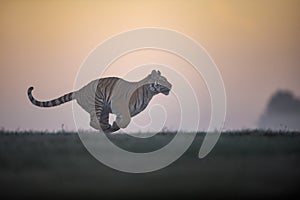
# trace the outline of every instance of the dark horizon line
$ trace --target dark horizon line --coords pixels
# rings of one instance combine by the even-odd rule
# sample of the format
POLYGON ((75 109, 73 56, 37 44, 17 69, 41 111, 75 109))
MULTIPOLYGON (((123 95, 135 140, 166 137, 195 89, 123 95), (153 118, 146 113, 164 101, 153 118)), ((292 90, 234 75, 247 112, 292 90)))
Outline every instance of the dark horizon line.
MULTIPOLYGON (((285 135, 294 136, 300 136, 300 130, 282 130, 262 129, 241 129, 237 130, 225 130, 220 133, 223 135, 255 135, 260 136, 258 135, 271 136, 285 135)), ((75 135, 79 134, 78 131, 61 130, 51 131, 46 130, 42 131, 38 130, 9 130, 1 129, 0 131, 0 135, 75 135)), ((148 133, 152 134, 152 132, 136 132, 132 133, 132 132, 128 133, 122 132, 121 133, 117 133, 107 134, 105 135, 137 135, 148 134, 148 133)), ((152 136, 159 135, 172 135, 177 134, 177 131, 160 131, 162 132, 158 132, 154 135, 152 136)), ((198 132, 188 131, 184 131, 187 135, 190 134, 195 134, 199 135, 206 134, 213 134, 213 132, 197 131, 198 132)), ((81 130, 81 133, 100 133, 99 131, 93 130, 81 130)))

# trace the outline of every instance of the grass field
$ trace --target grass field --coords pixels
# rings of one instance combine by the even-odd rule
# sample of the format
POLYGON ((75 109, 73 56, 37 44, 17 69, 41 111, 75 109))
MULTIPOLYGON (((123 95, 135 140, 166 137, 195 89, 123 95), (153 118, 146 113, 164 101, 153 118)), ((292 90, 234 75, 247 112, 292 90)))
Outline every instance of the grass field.
MULTIPOLYGON (((1 131, 0 136, 0 174, 1 196, 17 197, 64 198, 72 199, 77 198, 114 199, 155 199, 180 197, 185 200, 194 196, 198 199, 217 198, 243 198, 295 198, 300 197, 300 133, 294 132, 287 133, 281 132, 252 131, 234 132, 223 133, 215 147, 209 155, 203 159, 198 159, 197 155, 205 134, 199 132, 191 146, 183 156, 171 165, 161 170, 143 174, 131 174, 119 172, 103 165, 89 154, 82 144, 77 134, 73 133, 17 132, 9 132, 1 131)), ((172 139, 173 134, 169 133, 155 135, 146 141, 132 139, 123 135, 112 135, 110 139, 120 146, 135 151, 147 151, 162 146, 172 139)))

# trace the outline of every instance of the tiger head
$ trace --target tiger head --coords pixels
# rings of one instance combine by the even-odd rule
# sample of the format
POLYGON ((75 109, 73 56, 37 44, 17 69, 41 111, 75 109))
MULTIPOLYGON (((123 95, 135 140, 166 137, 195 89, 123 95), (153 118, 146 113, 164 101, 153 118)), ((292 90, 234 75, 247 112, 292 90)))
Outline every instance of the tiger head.
POLYGON ((161 93, 165 95, 168 95, 171 89, 172 85, 173 84, 169 83, 167 79, 163 76, 162 77, 160 71, 157 71, 153 70, 149 76, 150 76, 150 82, 149 86, 150 90, 156 93, 156 94, 161 93))

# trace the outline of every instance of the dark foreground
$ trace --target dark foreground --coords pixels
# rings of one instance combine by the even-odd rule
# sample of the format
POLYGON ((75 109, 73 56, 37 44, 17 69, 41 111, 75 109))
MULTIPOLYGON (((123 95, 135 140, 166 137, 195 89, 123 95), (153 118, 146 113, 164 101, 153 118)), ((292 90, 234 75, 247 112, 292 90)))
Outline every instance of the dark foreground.
MULTIPOLYGON (((188 199, 192 198, 203 199, 227 198, 242 199, 252 199, 256 198, 265 199, 277 198, 284 199, 300 197, 300 133, 276 133, 252 131, 246 132, 224 133, 211 153, 203 159, 198 159, 197 155, 203 139, 203 134, 199 134, 187 152, 178 160, 164 169, 154 172, 142 174, 131 174, 119 172, 105 166, 91 156, 84 147, 76 133, 59 133, 55 134, 35 133, 10 133, 1 131, 0 136, 0 171, 1 197, 35 197, 57 199, 57 198, 80 199, 156 199, 171 198, 188 199)), ((121 146, 138 151, 148 150, 155 146, 160 146, 163 142, 172 139, 172 134, 161 134, 154 137, 146 144, 140 140, 136 141, 127 137, 115 135, 111 138, 121 146)))

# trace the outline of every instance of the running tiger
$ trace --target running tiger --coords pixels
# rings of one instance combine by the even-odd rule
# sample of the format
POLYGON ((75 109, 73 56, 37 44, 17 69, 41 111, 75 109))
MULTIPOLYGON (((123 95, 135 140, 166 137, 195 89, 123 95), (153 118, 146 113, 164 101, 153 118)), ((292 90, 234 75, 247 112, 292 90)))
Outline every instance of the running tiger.
POLYGON ((33 86, 27 89, 28 97, 32 104, 41 107, 52 107, 57 106, 75 99, 82 108, 90 114, 90 126, 98 130, 102 129, 105 133, 114 132, 122 128, 126 128, 130 122, 132 117, 143 111, 147 106, 154 95, 161 93, 168 96, 172 86, 165 77, 161 75, 160 71, 153 70, 150 74, 143 79, 137 82, 129 82, 121 78, 113 77, 102 78, 92 81, 81 89, 64 95, 56 99, 48 101, 37 101, 32 95, 33 86), (116 114, 116 119, 111 126, 109 123, 109 113, 116 114))

